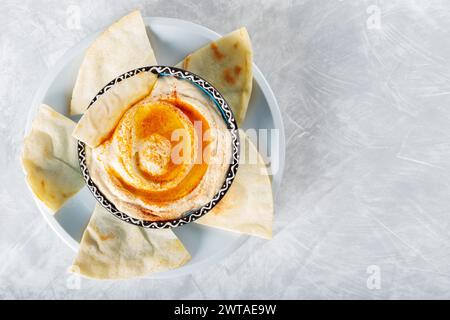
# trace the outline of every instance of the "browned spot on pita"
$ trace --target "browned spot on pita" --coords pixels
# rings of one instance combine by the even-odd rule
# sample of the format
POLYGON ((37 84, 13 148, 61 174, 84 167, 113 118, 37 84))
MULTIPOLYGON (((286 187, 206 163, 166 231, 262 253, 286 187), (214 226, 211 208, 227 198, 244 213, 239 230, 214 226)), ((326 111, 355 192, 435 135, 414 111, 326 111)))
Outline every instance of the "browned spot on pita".
POLYGON ((234 48, 237 49, 238 49, 239 45, 238 41, 237 43, 236 41, 233 45, 234 48))
POLYGON ((224 56, 220 51, 216 43, 212 42, 210 46, 213 52, 214 56, 217 60, 220 60, 225 57, 224 56))
POLYGON ((186 69, 187 70, 189 66, 190 60, 191 58, 189 54, 183 61, 183 69, 186 69))
POLYGON ((234 67, 234 72, 236 76, 239 76, 240 72, 241 74, 242 69, 241 67, 237 65, 237 66, 234 67))
POLYGON ((233 84, 237 81, 236 80, 233 76, 232 73, 229 68, 226 68, 224 71, 223 75, 225 80, 228 84, 233 84))
POLYGON ((114 235, 110 234, 105 234, 107 235, 101 234, 99 234, 101 242, 102 241, 104 241, 114 239, 114 235))
POLYGON ((230 210, 232 206, 232 202, 226 200, 228 199, 227 195, 214 207, 215 208, 208 213, 208 214, 212 216, 219 216, 221 215, 228 210, 230 210))
POLYGON ((92 226, 92 227, 99 237, 101 241, 105 241, 110 240, 115 238, 115 237, 113 233, 108 233, 106 234, 101 232, 97 226, 93 225, 92 226))

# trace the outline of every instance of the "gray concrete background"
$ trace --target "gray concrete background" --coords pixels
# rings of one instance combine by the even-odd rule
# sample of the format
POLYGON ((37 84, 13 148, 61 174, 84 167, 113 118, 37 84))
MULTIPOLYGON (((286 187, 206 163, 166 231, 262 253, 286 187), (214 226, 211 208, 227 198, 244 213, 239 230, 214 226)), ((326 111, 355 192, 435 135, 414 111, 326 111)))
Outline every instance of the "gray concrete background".
POLYGON ((201 299, 218 298, 450 298, 450 1, 358 1, 354 0, 268 1, 109 1, 103 0, 71 1, 3 0, 0 4, 0 111, 0 279, 0 298, 197 298, 201 299), (24 127, 31 100, 43 76, 66 51, 86 36, 103 27, 135 8, 142 9, 143 15, 174 17, 192 21, 224 34, 244 24, 249 29, 255 52, 255 61, 267 78, 278 98, 286 128, 287 158, 285 177, 276 205, 275 238, 269 242, 253 238, 225 260, 196 274, 169 280, 136 280, 116 282, 99 282, 82 280, 80 289, 73 289, 67 269, 74 255, 47 225, 35 206, 25 184, 19 164, 19 155, 24 127), (72 18, 75 11, 81 13, 79 26, 72 18))

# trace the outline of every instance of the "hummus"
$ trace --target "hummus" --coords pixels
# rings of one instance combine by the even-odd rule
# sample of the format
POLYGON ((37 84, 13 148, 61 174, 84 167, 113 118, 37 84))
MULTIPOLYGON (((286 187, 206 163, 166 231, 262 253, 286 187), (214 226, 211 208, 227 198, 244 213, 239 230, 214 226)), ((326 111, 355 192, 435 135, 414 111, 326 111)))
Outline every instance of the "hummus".
POLYGON ((231 155, 231 136, 213 101, 191 82, 167 76, 158 79, 151 94, 132 106, 125 112, 110 136, 95 148, 87 150, 87 163, 91 177, 102 193, 121 211, 133 217, 150 221, 164 221, 178 218, 190 210, 196 209, 209 202, 222 186, 229 166, 231 155))

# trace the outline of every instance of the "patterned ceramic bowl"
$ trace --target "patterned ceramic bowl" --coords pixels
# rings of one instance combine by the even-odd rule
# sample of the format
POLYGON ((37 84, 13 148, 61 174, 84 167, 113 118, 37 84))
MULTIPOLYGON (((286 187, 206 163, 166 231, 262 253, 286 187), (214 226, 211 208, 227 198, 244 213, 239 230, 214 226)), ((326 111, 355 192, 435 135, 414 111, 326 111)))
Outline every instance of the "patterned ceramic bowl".
POLYGON ((230 187, 237 173, 239 158, 239 137, 237 124, 231 109, 218 90, 205 80, 194 74, 178 68, 166 66, 149 66, 130 71, 113 80, 102 89, 91 102, 90 106, 102 95, 116 84, 123 80, 134 76, 142 72, 149 72, 163 76, 172 76, 190 81, 202 90, 213 100, 229 130, 231 134, 232 152, 232 158, 223 185, 210 201, 199 208, 184 213, 182 217, 177 219, 164 221, 147 221, 131 217, 117 209, 114 204, 105 197, 90 177, 88 168, 86 164, 86 148, 85 143, 78 141, 78 156, 81 171, 87 186, 98 202, 114 216, 126 222, 140 227, 157 229, 177 227, 194 221, 209 212, 224 196, 230 187))

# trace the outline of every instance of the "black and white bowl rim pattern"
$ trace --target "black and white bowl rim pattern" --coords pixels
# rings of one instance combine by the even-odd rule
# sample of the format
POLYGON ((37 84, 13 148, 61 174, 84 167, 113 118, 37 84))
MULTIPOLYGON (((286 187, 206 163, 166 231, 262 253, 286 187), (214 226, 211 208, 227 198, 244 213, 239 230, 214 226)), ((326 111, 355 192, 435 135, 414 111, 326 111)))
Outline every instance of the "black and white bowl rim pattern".
POLYGON ((173 67, 167 66, 147 66, 130 71, 125 73, 108 83, 94 98, 90 103, 89 107, 102 95, 116 84, 126 79, 134 76, 142 72, 151 72, 158 75, 165 76, 172 76, 190 81, 197 85, 213 99, 223 118, 231 134, 232 150, 232 156, 230 165, 228 169, 224 183, 220 189, 210 201, 198 209, 189 211, 180 218, 172 220, 162 221, 147 221, 131 217, 117 209, 102 193, 90 177, 86 162, 86 147, 84 142, 78 140, 78 156, 81 172, 88 188, 99 203, 108 211, 116 217, 125 222, 145 228, 157 229, 172 228, 178 227, 192 222, 198 219, 210 211, 224 196, 230 187, 236 175, 239 163, 240 144, 237 124, 232 111, 228 104, 216 88, 200 77, 188 71, 173 67))

